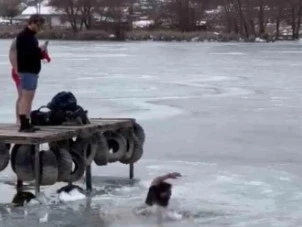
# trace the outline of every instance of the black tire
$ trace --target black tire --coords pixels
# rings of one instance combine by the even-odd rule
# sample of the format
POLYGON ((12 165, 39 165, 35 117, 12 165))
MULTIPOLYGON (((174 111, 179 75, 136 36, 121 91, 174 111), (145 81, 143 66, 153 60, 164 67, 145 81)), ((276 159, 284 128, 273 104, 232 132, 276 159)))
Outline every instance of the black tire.
POLYGON ((31 181, 35 179, 34 168, 34 146, 32 145, 19 145, 16 152, 15 161, 14 166, 15 164, 15 171, 17 176, 19 180, 24 181, 31 181))
POLYGON ((107 142, 107 141, 104 135, 100 132, 98 132, 97 134, 96 132, 97 146, 97 151, 95 155, 94 160, 95 164, 99 166, 107 165, 108 163, 109 148, 107 142))
POLYGON ((2 171, 8 166, 10 158, 9 149, 6 144, 2 143, 0 143, 0 171, 2 171))
POLYGON ((16 155, 18 150, 21 145, 15 144, 12 148, 10 157, 11 163, 11 167, 13 171, 14 172, 16 173, 15 167, 16 159, 16 155))
POLYGON ((11 147, 11 144, 5 144, 5 146, 6 146, 9 151, 11 147))
POLYGON ((72 162, 72 157, 68 150, 64 149, 61 148, 61 149, 54 150, 54 153, 56 157, 58 165, 58 182, 68 182, 69 180, 72 169, 72 165, 73 161, 72 162))
POLYGON ((121 133, 110 131, 108 131, 104 133, 105 138, 106 138, 109 149, 108 160, 109 163, 117 162, 118 161, 125 155, 127 144, 126 140, 122 135, 121 133))
POLYGON ((48 150, 46 151, 44 150, 39 153, 40 161, 40 185, 52 185, 56 183, 58 178, 58 163, 55 155, 53 151, 52 150, 48 150))
POLYGON ((136 137, 140 140, 143 145, 145 141, 145 132, 142 126, 136 122, 134 122, 133 127, 134 133, 136 137))
POLYGON ((63 140, 59 141, 51 142, 47 145, 49 145, 49 149, 52 150, 66 149, 67 151, 69 148, 68 144, 73 142, 71 138, 70 140, 63 140))
POLYGON ((97 152, 97 137, 94 135, 91 136, 87 138, 78 137, 76 141, 70 146, 76 150, 84 157, 85 151, 86 149, 86 164, 87 166, 91 165, 97 152))
POLYGON ((132 156, 130 160, 129 159, 129 164, 131 164, 135 163, 139 161, 143 155, 144 152, 143 147, 143 143, 140 139, 135 136, 134 137, 134 147, 132 156))
POLYGON ((125 137, 126 141, 126 150, 124 155, 119 161, 124 164, 129 164, 129 162, 133 155, 134 149, 134 136, 135 136, 133 131, 132 130, 128 130, 123 132, 123 136, 125 137))
POLYGON ((120 160, 121 163, 126 164, 133 164, 141 159, 141 158, 143 154, 143 143, 133 134, 128 137, 128 140, 131 145, 129 147, 129 149, 125 156, 120 160), (133 150, 130 150, 131 149, 133 150))
POLYGON ((73 149, 72 149, 70 153, 72 158, 73 163, 75 167, 74 170, 71 171, 70 178, 70 182, 74 182, 80 180, 83 176, 85 172, 85 163, 84 158, 77 150, 73 149))

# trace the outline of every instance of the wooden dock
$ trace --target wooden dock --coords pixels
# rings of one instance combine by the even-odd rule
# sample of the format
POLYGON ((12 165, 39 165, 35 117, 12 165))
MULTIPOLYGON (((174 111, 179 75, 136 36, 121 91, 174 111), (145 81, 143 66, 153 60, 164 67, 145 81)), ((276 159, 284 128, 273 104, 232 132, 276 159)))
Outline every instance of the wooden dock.
POLYGON ((132 127, 134 119, 114 119, 106 118, 100 119, 91 119, 91 124, 80 126, 70 126, 66 125, 54 126, 37 126, 40 130, 33 133, 22 133, 17 131, 19 127, 15 124, 6 124, 0 123, 0 143, 25 144, 40 144, 67 139, 71 138, 80 134, 81 133, 93 133, 100 130, 103 131, 112 130, 116 130, 120 128, 132 127))
MULTIPOLYGON (((19 127, 15 124, 0 123, 0 143, 30 145, 35 145, 35 190, 36 196, 40 191, 40 161, 39 159, 40 145, 47 143, 69 139, 77 136, 83 133, 88 134, 86 133, 92 134, 99 131, 104 132, 110 130, 114 131, 123 128, 128 128, 133 126, 135 119, 123 118, 96 118, 91 120, 91 124, 76 126, 61 125, 59 126, 37 126, 40 130, 33 133, 22 133, 17 131, 19 127)), ((87 190, 92 190, 91 173, 91 165, 86 166, 86 184, 87 190)), ((134 165, 130 163, 130 177, 132 180, 134 173, 134 165)), ((23 182, 18 181, 17 185, 21 186, 23 182)))

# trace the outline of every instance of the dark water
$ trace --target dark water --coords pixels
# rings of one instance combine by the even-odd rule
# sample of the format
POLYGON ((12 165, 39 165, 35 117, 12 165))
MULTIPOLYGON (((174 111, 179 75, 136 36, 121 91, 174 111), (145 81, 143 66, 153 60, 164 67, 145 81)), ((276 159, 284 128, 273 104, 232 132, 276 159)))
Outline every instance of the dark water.
MULTIPOLYGON (((64 203, 59 201, 55 192, 62 184, 43 188, 46 205, 31 205, 25 209, 7 209, 15 193, 11 184, 16 179, 9 166, 1 175, 0 198, 0 226, 94 226, 157 226, 155 216, 137 214, 136 209, 142 205, 149 185, 153 177, 172 171, 179 171, 185 176, 175 182, 171 207, 178 212, 170 214, 173 220, 167 220, 163 226, 276 226, 296 227, 302 223, 301 162, 300 148, 302 132, 301 123, 302 54, 301 43, 245 44, 191 43, 159 43, 147 42, 130 43, 56 42, 49 43, 53 62, 43 65, 35 107, 46 104, 54 94, 62 90, 70 90, 74 92, 82 105, 89 110, 90 117, 135 117, 145 128, 147 135, 143 159, 136 165, 136 181, 127 181, 128 167, 118 163, 103 167, 93 166, 94 191, 90 199, 64 203)), ((0 59, 0 85, 2 92, 0 96, 0 120, 13 123, 15 88, 10 77, 7 56, 9 41, 0 41, 1 50, 0 59)), ((79 181, 79 185, 83 186, 83 181, 79 181)))

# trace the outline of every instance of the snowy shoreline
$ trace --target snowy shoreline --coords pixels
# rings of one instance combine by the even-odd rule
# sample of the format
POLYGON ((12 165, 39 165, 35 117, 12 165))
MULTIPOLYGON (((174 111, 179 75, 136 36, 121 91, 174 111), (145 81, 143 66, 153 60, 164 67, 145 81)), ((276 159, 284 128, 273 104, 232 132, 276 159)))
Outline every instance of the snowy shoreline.
MULTIPOLYGON (((274 37, 268 36, 266 38, 252 37, 248 38, 248 39, 240 37, 238 34, 229 34, 214 32, 199 31, 195 32, 183 32, 168 30, 135 30, 124 33, 120 38, 116 38, 116 36, 110 32, 98 30, 83 31, 76 33, 69 30, 57 29, 43 30, 38 36, 38 38, 43 39, 59 40, 82 41, 145 41, 184 42, 262 42, 287 41, 294 41, 288 37, 281 37, 277 40, 274 39, 274 37)), ((0 31, 0 39, 11 39, 15 37, 22 28, 16 29, 17 28, 6 30, 4 29, 0 31)))

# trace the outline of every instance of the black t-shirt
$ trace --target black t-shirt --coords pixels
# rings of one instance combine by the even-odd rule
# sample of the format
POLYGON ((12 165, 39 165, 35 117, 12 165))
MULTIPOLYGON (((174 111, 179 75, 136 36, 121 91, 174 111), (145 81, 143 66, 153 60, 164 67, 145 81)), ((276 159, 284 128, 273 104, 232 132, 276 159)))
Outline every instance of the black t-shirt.
POLYGON ((39 47, 38 41, 35 36, 35 32, 31 31, 27 26, 23 31, 19 33, 16 39, 17 62, 18 72, 21 73, 28 73, 39 74, 41 69, 41 64, 42 52, 40 48, 39 47))

